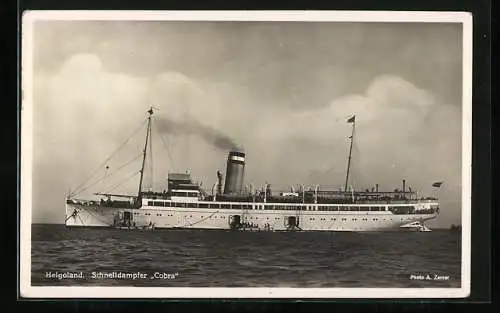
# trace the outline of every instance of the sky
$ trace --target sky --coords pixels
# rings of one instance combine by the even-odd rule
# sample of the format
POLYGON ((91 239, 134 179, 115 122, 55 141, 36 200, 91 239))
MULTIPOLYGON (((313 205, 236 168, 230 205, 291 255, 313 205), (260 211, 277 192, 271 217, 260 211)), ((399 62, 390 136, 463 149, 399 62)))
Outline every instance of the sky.
POLYGON ((382 190, 401 188, 402 180, 419 194, 440 197, 442 214, 432 224, 438 228, 460 223, 461 199, 462 35, 461 24, 413 23, 214 22, 94 21, 37 21, 34 28, 33 63, 33 222, 64 223, 64 197, 94 173, 88 183, 92 185, 77 196, 86 198, 95 192, 137 193, 140 163, 146 133, 145 122, 148 108, 153 106, 151 159, 147 160, 145 187, 164 190, 167 173, 188 171, 209 191, 215 182, 217 169, 224 172, 229 147, 215 144, 221 138, 235 144, 246 152, 245 184, 260 187, 268 182, 276 190, 302 184, 308 186, 319 184, 325 188, 344 188, 351 124, 346 123, 347 118, 356 114, 356 128, 350 182, 357 189, 372 188, 377 182, 382 190), (430 187, 435 181, 445 181, 440 189, 430 187), (112 155, 125 142, 125 146, 112 155))

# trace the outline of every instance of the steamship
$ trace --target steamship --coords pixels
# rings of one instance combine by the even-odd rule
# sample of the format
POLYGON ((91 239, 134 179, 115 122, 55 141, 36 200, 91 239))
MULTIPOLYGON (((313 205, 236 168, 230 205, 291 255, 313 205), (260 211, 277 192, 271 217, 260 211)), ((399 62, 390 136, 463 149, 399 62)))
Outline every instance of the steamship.
POLYGON ((349 172, 352 148, 355 131, 355 116, 350 117, 347 122, 352 124, 345 190, 324 190, 318 185, 311 187, 301 186, 280 192, 273 192, 268 184, 260 188, 243 188, 246 161, 246 153, 241 150, 233 150, 228 153, 225 176, 217 170, 217 183, 213 185, 210 192, 205 191, 200 184, 194 183, 190 173, 168 173, 166 190, 160 192, 142 189, 146 156, 151 135, 151 127, 153 112, 152 108, 148 111, 146 141, 141 155, 142 159, 138 193, 134 195, 125 195, 106 193, 94 193, 102 199, 97 200, 79 199, 73 193, 66 196, 66 218, 65 223, 67 227, 109 227, 144 230, 157 229, 202 229, 248 231, 378 231, 407 229, 437 217, 439 213, 439 204, 437 198, 420 196, 405 185, 404 179, 402 189, 389 192, 379 191, 378 185, 371 190, 359 191, 348 189, 349 172))

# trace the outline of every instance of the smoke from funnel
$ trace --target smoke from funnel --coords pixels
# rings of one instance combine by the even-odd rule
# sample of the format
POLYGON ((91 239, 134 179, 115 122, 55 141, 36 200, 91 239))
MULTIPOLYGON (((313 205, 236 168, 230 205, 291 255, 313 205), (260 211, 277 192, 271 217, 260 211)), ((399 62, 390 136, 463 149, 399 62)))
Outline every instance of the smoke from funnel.
POLYGON ((231 137, 210 126, 202 124, 196 120, 176 121, 164 118, 160 118, 157 123, 161 132, 180 135, 197 135, 206 142, 221 150, 236 150, 241 149, 231 137))

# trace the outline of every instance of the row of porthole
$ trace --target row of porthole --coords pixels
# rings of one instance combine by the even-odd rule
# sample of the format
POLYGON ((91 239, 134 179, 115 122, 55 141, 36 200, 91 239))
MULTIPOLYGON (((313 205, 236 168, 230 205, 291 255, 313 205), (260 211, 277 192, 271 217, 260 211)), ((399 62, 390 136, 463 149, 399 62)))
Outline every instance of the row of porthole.
MULTIPOLYGON (((253 218, 251 217, 248 219, 253 219, 257 220, 259 218, 257 217, 253 218)), ((324 221, 327 219, 325 218, 320 218, 320 220, 324 221)), ((378 219, 377 218, 373 218, 373 221, 378 221, 378 219)), ((353 217, 352 221, 357 221, 357 219, 353 217)), ((151 215, 150 213, 146 213, 144 214, 148 216, 151 215)), ((279 220, 281 218, 277 217, 276 216, 275 220, 279 220)), ((340 219, 343 221, 344 221, 348 220, 345 218, 340 219)), ((313 221, 316 219, 314 218, 310 218, 311 221, 313 221)), ((361 220, 366 221, 367 221, 366 217, 361 220)), ((331 220, 336 221, 336 218, 332 218, 331 220)), ((141 215, 138 213, 134 213, 134 215, 141 215)), ((162 214, 155 214, 158 216, 162 216, 162 214)), ((220 216, 220 218, 225 218, 225 216, 220 216)), ((188 217, 192 218, 192 214, 188 217)), ((269 220, 269 216, 265 219, 269 220)), ((170 216, 174 216, 171 214, 167 215, 170 216)), ((203 216, 199 217, 201 218, 205 217, 203 216)), ((210 218, 212 218, 211 216, 210 218)), ((215 218, 217 218, 216 216, 215 218)), ((385 220, 384 218, 383 220, 385 220)))
MULTIPOLYGON (((320 220, 324 221, 327 219, 325 218, 320 218, 320 220)), ((373 221, 378 221, 378 219, 377 218, 373 218, 373 221)), ((348 220, 345 218, 340 219, 343 221, 344 221, 348 220)), ((365 221, 369 220, 366 218, 361 219, 364 221, 365 221)), ((331 220, 336 221, 336 218, 331 218, 331 220)), ((352 221, 357 221, 357 219, 355 218, 353 218, 352 221)), ((315 218, 310 218, 310 220, 315 220, 315 218)), ((383 219, 381 220, 385 220, 387 219, 383 219)), ((392 219, 393 218, 389 219, 392 220, 392 219)))
MULTIPOLYGON (((221 216, 218 218, 225 219, 225 216, 221 216)), ((217 216, 213 216, 215 217, 210 216, 209 218, 217 218, 217 216)), ((204 218, 204 216, 200 216, 200 218, 204 218)), ((190 215, 189 218, 192 218, 192 215, 190 215)))
MULTIPOLYGON (((137 215, 140 216, 141 214, 137 212, 134 212, 133 215, 137 215)), ((144 213, 145 216, 149 216, 152 214, 150 213, 144 213)), ((155 214, 158 216, 163 216, 160 214, 155 214)))

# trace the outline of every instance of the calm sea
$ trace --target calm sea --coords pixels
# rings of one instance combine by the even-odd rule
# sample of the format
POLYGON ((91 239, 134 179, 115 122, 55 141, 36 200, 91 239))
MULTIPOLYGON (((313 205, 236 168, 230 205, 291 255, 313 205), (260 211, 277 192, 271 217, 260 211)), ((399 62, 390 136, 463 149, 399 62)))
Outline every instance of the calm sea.
POLYGON ((411 287, 460 287, 461 259, 461 242, 460 233, 446 230, 435 230, 431 232, 340 232, 336 233, 318 232, 246 232, 183 230, 136 231, 109 229, 69 229, 62 225, 32 225, 32 286, 52 285, 147 286, 182 287, 411 287), (441 280, 434 280, 434 274, 445 277, 441 280), (69 273, 78 273, 80 277, 71 277, 69 273))

